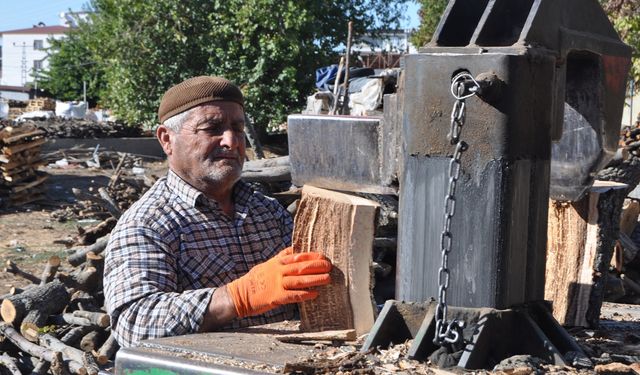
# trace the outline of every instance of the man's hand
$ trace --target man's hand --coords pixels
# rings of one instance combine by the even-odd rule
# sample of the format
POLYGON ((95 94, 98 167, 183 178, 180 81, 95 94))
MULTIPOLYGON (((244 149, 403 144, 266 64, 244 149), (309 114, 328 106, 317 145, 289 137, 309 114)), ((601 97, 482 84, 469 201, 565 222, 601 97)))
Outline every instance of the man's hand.
POLYGON ((245 275, 227 284, 227 290, 234 304, 238 317, 243 317, 260 314, 270 310, 280 305, 288 304, 317 298, 318 292, 307 288, 330 284, 330 278, 329 273, 332 267, 331 263, 322 254, 310 252, 306 253, 293 254, 290 247, 283 250, 277 255, 265 262, 255 266, 245 275))

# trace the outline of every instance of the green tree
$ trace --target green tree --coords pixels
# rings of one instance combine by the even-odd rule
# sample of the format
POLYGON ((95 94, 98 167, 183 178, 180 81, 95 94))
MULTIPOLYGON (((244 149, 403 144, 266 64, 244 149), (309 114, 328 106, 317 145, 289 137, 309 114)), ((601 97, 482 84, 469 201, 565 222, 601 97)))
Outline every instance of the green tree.
POLYGON ((300 109, 306 96, 312 91, 315 68, 336 62, 335 50, 346 38, 348 21, 353 19, 355 35, 363 35, 365 31, 392 27, 399 19, 406 0, 348 0, 328 1, 306 0, 153 0, 92 0, 91 36, 85 39, 93 61, 103 70, 106 87, 102 92, 101 101, 119 117, 130 123, 155 124, 156 112, 161 96, 168 87, 191 76, 207 74, 223 75, 238 84, 245 94, 247 111, 260 129, 283 122, 287 114, 300 109))
POLYGON ((419 14, 421 22, 417 31, 412 34, 411 41, 415 46, 423 46, 430 42, 442 15, 448 3, 448 0, 415 0, 420 6, 419 14))
POLYGON ((87 23, 81 23, 79 28, 70 30, 65 39, 50 39, 49 60, 49 70, 40 74, 38 78, 40 87, 46 90, 59 99, 67 101, 79 100, 83 98, 84 85, 86 82, 87 100, 92 105, 96 105, 105 89, 104 70, 94 59, 93 54, 89 47, 93 43, 91 39, 93 35, 91 31, 92 25, 87 23))

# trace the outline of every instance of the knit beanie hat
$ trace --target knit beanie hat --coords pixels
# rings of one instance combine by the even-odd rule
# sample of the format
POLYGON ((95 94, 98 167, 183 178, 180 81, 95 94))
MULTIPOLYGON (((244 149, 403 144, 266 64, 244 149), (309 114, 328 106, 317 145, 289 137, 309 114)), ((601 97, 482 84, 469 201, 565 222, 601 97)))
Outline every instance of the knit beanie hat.
POLYGON ((186 111, 196 106, 207 102, 216 101, 230 101, 235 102, 244 107, 244 101, 242 93, 239 88, 225 78, 213 76, 198 76, 186 80, 169 88, 163 96, 159 107, 158 114, 159 120, 161 124, 170 117, 186 111))

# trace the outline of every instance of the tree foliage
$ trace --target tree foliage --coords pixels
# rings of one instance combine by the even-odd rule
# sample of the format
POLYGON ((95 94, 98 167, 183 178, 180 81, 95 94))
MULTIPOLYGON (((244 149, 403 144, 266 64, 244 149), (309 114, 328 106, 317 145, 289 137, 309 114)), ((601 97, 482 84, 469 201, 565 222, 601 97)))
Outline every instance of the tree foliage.
MULTIPOLYGON (((156 112, 161 96, 167 88, 188 77, 211 74, 225 76, 240 86, 246 98, 246 110, 259 127, 281 123, 287 114, 299 109, 313 87, 315 69, 326 64, 336 62, 335 50, 346 38, 348 21, 353 20, 355 34, 361 35, 370 30, 390 27, 399 20, 405 0, 339 0, 335 1, 295 0, 92 0, 91 28, 77 30, 96 64, 86 67, 102 71, 106 86, 100 93, 102 103, 112 109, 116 115, 130 123, 152 124, 156 122, 156 112), (92 37, 83 37, 89 31, 92 37)), ((50 76, 56 77, 63 72, 54 66, 50 76)))
POLYGON ((412 34, 411 41, 415 46, 423 46, 430 42, 442 15, 447 5, 448 0, 416 0, 420 7, 419 14, 421 22, 417 31, 412 34))
POLYGON ((67 101, 82 100, 84 87, 86 83, 87 101, 94 106, 98 101, 105 88, 102 69, 94 60, 92 52, 88 47, 91 43, 90 39, 93 34, 90 32, 91 24, 82 23, 79 28, 70 30, 65 39, 50 39, 49 58, 49 70, 38 75, 39 86, 59 99, 67 101))

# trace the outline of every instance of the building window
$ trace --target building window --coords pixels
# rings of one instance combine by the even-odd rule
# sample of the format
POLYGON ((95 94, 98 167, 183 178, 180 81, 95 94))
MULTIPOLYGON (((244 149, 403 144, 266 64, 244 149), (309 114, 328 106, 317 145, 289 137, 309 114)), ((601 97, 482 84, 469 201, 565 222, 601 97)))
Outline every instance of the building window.
POLYGON ((34 40, 33 42, 33 46, 34 50, 40 50, 44 49, 43 40, 34 40))
POLYGON ((33 63, 33 67, 34 71, 37 71, 42 69, 42 60, 34 60, 33 63))

